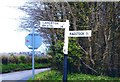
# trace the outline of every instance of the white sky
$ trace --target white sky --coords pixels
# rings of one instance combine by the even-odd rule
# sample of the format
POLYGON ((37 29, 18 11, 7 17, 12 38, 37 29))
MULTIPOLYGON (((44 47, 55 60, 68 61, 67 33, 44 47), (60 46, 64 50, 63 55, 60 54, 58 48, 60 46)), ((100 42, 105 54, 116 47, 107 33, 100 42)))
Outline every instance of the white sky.
MULTIPOLYGON (((0 53, 5 52, 12 52, 27 51, 32 51, 26 47, 25 44, 25 37, 28 33, 29 32, 22 31, 22 32, 18 30, 17 31, 20 22, 19 18, 20 16, 24 16, 26 14, 21 11, 15 8, 14 8, 15 6, 19 6, 24 4, 26 0, 0 0, 0 53), (14 7, 10 7, 10 6, 14 6, 14 7)), ((39 50, 43 51, 45 50, 45 46, 44 44, 39 48, 36 50, 39 51, 39 50)))

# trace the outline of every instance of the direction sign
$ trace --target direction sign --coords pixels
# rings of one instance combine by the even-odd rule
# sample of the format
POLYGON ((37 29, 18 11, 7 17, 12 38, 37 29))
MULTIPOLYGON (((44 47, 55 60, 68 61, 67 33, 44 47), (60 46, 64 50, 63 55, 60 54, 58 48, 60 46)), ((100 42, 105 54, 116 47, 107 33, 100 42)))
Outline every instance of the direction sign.
MULTIPOLYGON (((40 47, 42 43, 42 39, 39 34, 40 33, 34 33, 34 45, 34 49, 36 49, 40 47)), ((33 34, 31 33, 29 34, 25 37, 25 45, 30 49, 32 49, 33 47, 33 34)))
POLYGON ((69 33, 68 37, 91 37, 91 30, 82 30, 78 31, 69 31, 69 33))
POLYGON ((66 28, 64 26, 66 22, 60 22, 48 21, 40 21, 40 27, 49 28, 66 28))
POLYGON ((49 28, 65 28, 64 42, 63 50, 64 56, 64 70, 63 81, 66 82, 67 80, 67 62, 68 48, 68 37, 91 37, 91 30, 87 30, 73 31, 69 31, 69 25, 70 27, 69 20, 66 20, 66 22, 61 22, 47 21, 40 21, 40 27, 49 28))

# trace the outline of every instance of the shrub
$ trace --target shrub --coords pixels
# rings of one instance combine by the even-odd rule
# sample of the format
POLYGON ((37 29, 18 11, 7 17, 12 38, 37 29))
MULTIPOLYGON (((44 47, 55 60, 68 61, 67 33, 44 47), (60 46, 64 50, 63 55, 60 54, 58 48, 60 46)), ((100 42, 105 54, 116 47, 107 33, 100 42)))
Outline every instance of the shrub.
POLYGON ((13 62, 17 64, 19 63, 19 61, 18 56, 13 55, 13 62))
POLYGON ((49 58, 39 58, 40 63, 49 63, 49 58))
POLYGON ((11 56, 8 56, 8 62, 11 63, 18 64, 19 62, 18 56, 13 55, 9 55, 11 56))
MULTIPOLYGON (((15 64, 21 63, 25 63, 29 64, 32 63, 32 57, 30 56, 23 56, 25 55, 18 56, 11 54, 13 55, 4 56, 6 55, 0 56, 1 61, 2 59, 2 64, 6 64, 10 63, 15 64)), ((47 57, 35 57, 35 63, 50 63, 51 58, 46 56, 47 57)))
POLYGON ((35 57, 35 63, 50 63, 50 57, 35 57))
POLYGON ((32 61, 32 57, 30 56, 26 56, 26 62, 24 62, 30 64, 32 61))
POLYGON ((20 63, 26 63, 26 57, 22 55, 23 56, 18 57, 20 58, 20 63))
MULTIPOLYGON (((80 71, 80 66, 81 64, 79 60, 80 60, 81 56, 81 50, 79 46, 78 46, 76 42, 76 38, 71 38, 69 39, 70 43, 69 41, 69 46, 68 51, 69 49, 68 60, 68 71, 71 72, 76 72, 80 71)), ((59 70, 60 71, 64 70, 63 69, 63 55, 64 57, 63 50, 63 45, 64 43, 60 40, 59 39, 55 45, 54 46, 55 50, 54 52, 50 46, 50 48, 48 54, 52 56, 51 63, 51 64, 54 68, 59 70), (55 55, 52 54, 55 52, 55 55)))
POLYGON ((3 64, 8 64, 8 57, 3 55, 2 57, 1 55, 2 63, 3 64))

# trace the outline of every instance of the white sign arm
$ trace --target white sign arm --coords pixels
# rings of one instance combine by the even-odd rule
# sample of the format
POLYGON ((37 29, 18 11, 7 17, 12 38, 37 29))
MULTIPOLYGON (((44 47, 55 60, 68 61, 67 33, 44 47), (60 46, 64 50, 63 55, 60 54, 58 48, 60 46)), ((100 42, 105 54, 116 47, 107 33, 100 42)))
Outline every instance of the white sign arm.
POLYGON ((69 35, 67 36, 72 37, 91 37, 91 30, 81 30, 79 31, 69 31, 69 35))
POLYGON ((49 21, 40 21, 40 27, 49 28, 64 28, 65 22, 61 22, 49 21))

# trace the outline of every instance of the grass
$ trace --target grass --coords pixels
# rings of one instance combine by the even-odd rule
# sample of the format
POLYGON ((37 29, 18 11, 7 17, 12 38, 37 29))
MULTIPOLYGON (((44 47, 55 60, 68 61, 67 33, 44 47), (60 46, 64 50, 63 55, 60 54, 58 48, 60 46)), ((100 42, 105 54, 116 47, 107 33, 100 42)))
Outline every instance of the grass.
MULTIPOLYGON (((115 78, 104 76, 100 76, 90 75, 84 74, 74 73, 70 73, 72 74, 68 74, 68 81, 81 81, 79 82, 83 81, 82 82, 88 81, 86 82, 92 82, 90 81, 94 82, 98 81, 103 82, 107 82, 105 81, 110 82, 119 82, 120 80, 120 78, 115 78)), ((50 71, 43 72, 36 75, 35 76, 35 80, 40 80, 44 81, 45 80, 49 81, 54 80, 56 81, 57 80, 61 82, 62 82, 62 77, 63 75, 59 72, 54 70, 50 70, 50 71)), ((31 82, 31 78, 27 81, 30 82, 31 82)))
MULTIPOLYGON (((21 63, 19 64, 10 64, 4 65, 6 64, 1 64, 0 68, 1 66, 2 68, 2 73, 6 73, 10 72, 17 71, 25 70, 32 69, 32 65, 31 64, 27 64, 21 63)), ((40 64, 36 63, 35 66, 36 69, 41 68, 49 67, 51 65, 47 64, 40 64)))

